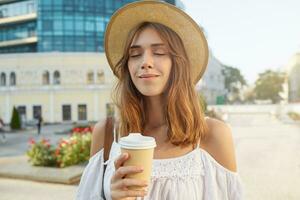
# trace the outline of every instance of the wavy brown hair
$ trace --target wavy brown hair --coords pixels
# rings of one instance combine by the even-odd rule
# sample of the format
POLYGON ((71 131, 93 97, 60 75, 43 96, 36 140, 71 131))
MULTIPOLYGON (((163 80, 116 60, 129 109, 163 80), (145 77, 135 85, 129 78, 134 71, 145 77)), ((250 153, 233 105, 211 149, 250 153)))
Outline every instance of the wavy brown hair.
POLYGON ((143 22, 134 28, 130 33, 126 42, 123 56, 116 65, 113 72, 119 79, 119 80, 113 92, 113 99, 118 109, 120 120, 119 132, 121 136, 125 136, 132 132, 139 132, 143 133, 146 121, 145 109, 146 109, 144 97, 136 88, 131 79, 128 68, 129 52, 130 46, 135 36, 138 36, 144 29, 149 28, 156 30, 161 38, 168 48, 171 57, 172 67, 166 89, 163 95, 165 105, 163 106, 164 110, 164 116, 168 126, 168 138, 171 143, 175 145, 186 146, 190 144, 194 145, 203 137, 207 130, 207 126, 205 122, 204 115, 197 96, 191 75, 190 64, 181 38, 172 30, 166 26, 159 23, 147 22, 143 22))

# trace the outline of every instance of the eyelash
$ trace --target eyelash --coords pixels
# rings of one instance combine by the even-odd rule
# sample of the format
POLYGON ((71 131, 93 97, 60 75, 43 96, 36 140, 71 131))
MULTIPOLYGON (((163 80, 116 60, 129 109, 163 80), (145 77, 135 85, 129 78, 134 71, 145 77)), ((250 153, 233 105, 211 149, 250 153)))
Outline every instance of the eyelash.
MULTIPOLYGON (((131 58, 133 58, 141 56, 141 54, 136 54, 138 55, 130 55, 131 58)), ((154 53, 154 55, 163 56, 167 54, 164 54, 154 53)))

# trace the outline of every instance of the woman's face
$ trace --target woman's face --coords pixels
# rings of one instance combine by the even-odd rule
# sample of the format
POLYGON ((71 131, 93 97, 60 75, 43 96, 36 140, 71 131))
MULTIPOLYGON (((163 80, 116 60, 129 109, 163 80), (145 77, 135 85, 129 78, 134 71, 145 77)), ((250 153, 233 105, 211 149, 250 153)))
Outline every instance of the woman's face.
POLYGON ((129 50, 129 55, 128 66, 130 75, 133 82, 135 86, 143 95, 148 96, 154 96, 159 95, 163 93, 167 84, 172 65, 171 58, 168 51, 167 47, 161 39, 157 32, 151 28, 146 28, 137 36, 139 37, 135 36, 129 50))

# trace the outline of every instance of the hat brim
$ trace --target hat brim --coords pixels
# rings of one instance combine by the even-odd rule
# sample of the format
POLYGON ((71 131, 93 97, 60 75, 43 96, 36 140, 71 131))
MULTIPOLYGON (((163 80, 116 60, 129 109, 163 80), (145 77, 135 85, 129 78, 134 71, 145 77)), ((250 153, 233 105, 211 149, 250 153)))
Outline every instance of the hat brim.
POLYGON ((140 2, 129 3, 115 12, 111 18, 109 23, 107 26, 105 34, 105 51, 108 62, 111 68, 113 69, 122 57, 124 53, 125 44, 130 31, 139 24, 143 22, 155 22, 160 23, 170 28, 174 31, 181 37, 191 65, 191 75, 195 84, 200 80, 207 66, 209 53, 206 39, 198 24, 188 15, 178 8, 168 3, 157 1, 138 1, 140 2))

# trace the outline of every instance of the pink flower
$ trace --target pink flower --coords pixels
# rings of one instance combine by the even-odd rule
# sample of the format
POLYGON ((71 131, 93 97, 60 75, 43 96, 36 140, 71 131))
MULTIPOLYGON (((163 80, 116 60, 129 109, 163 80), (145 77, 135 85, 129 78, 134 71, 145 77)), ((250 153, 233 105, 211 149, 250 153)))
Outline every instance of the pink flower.
POLYGON ((43 143, 41 144, 49 145, 50 140, 48 139, 43 138, 41 142, 43 143))
POLYGON ((57 157, 60 153, 60 148, 57 148, 55 152, 55 154, 57 157))
POLYGON ((32 138, 29 138, 29 141, 28 141, 30 145, 34 145, 36 143, 34 139, 35 138, 30 137, 32 138))

